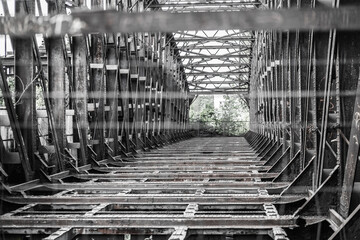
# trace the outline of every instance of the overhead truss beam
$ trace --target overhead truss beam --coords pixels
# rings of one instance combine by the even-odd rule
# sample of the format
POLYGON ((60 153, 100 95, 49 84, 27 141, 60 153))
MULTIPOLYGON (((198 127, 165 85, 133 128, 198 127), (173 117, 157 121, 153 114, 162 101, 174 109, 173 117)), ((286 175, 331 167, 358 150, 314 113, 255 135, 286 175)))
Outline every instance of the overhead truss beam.
POLYGON ((360 29, 360 7, 327 8, 312 8, 277 10, 258 10, 234 12, 188 13, 151 12, 137 13, 120 13, 116 11, 107 11, 75 12, 71 15, 61 14, 53 16, 36 17, 31 15, 13 18, 14 17, 4 17, 0 18, 0 34, 6 34, 18 36, 28 36, 37 33, 47 34, 47 36, 60 36, 66 34, 117 32, 127 33, 138 32, 174 32, 184 30, 209 30, 250 29, 254 30, 267 29, 287 30, 304 29, 324 30, 336 28, 339 30, 353 30, 360 29))
POLYGON ((229 7, 246 6, 256 6, 261 5, 261 3, 257 1, 255 2, 205 2, 207 3, 199 2, 187 2, 181 3, 183 2, 175 3, 166 3, 156 4, 152 4, 148 7, 153 8, 170 8, 168 7, 177 8, 197 7, 214 7, 225 6, 229 7))
POLYGON ((191 73, 186 73, 187 76, 220 76, 237 75, 245 75, 250 73, 248 72, 189 72, 191 73))
POLYGON ((208 63, 199 64, 195 63, 191 63, 184 66, 184 68, 188 69, 197 68, 217 67, 244 67, 250 66, 250 63, 222 63, 214 64, 208 63))
POLYGON ((246 55, 238 54, 240 55, 234 54, 231 54, 227 55, 199 55, 193 56, 195 55, 191 55, 179 56, 183 59, 211 59, 228 58, 246 58, 250 57, 250 55, 246 55))

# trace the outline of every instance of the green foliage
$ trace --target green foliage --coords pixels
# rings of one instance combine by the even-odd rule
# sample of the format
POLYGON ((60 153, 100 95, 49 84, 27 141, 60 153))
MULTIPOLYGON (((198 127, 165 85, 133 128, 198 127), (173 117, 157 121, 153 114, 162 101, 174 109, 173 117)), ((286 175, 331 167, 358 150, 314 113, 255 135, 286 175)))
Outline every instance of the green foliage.
MULTIPOLYGON (((34 83, 32 83, 36 85, 36 104, 37 108, 41 107, 40 108, 45 106, 44 101, 42 90, 40 86, 37 85, 39 84, 34 83)), ((7 79, 8 84, 10 92, 12 97, 13 103, 15 103, 15 79, 13 76, 9 76, 7 79)), ((2 96, 2 93, 0 89, 0 106, 5 106, 4 99, 2 96)))
POLYGON ((190 120, 193 121, 206 121, 206 120, 209 116, 208 117, 209 113, 211 116, 211 112, 214 112, 214 97, 212 96, 198 96, 198 98, 191 104, 190 109, 190 120))
POLYGON ((224 135, 239 135, 244 133, 248 130, 249 120, 249 110, 246 104, 242 98, 236 95, 228 96, 230 95, 224 95, 224 101, 221 103, 220 108, 217 112, 216 120, 216 128, 218 132, 224 135))
POLYGON ((36 104, 37 108, 43 108, 45 107, 45 103, 44 101, 42 88, 40 86, 36 85, 36 104))
POLYGON ((199 128, 203 130, 205 129, 209 132, 213 132, 218 134, 230 136, 239 135, 244 133, 248 130, 249 120, 249 110, 245 102, 240 96, 234 95, 229 96, 225 95, 222 102, 221 101, 220 107, 216 108, 214 106, 214 96, 199 96, 196 100, 191 106, 190 111, 190 120, 193 122, 198 122, 200 127, 199 128))
POLYGON ((213 121, 214 118, 216 117, 215 114, 214 106, 210 104, 206 104, 204 108, 200 113, 199 120, 204 122, 213 121))
MULTIPOLYGON (((13 76, 9 76, 7 79, 8 84, 10 92, 12 95, 13 102, 15 99, 15 80, 13 76)), ((2 92, 0 89, 0 106, 5 106, 4 98, 2 96, 2 92)))

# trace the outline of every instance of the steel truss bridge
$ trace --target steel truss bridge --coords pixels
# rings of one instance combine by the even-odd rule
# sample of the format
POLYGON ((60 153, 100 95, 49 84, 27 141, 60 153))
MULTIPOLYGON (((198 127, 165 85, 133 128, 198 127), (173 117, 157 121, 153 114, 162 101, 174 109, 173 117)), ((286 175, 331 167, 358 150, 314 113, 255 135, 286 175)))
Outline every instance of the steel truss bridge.
POLYGON ((171 240, 212 239, 279 239, 357 239, 360 235, 360 181, 359 150, 360 128, 360 4, 353 0, 88 0, 0 0, 0 7, 0 210, 0 239, 41 239, 54 240, 77 239, 167 239, 171 240), (198 95, 238 95, 248 103, 250 115, 250 129, 243 137, 200 137, 189 122, 189 108, 198 95))

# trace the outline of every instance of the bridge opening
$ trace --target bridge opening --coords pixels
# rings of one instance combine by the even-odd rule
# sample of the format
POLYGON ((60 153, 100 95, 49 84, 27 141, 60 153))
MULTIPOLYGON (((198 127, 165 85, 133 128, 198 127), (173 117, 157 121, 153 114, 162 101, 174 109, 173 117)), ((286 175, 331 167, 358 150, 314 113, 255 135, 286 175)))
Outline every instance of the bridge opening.
POLYGON ((249 131, 249 108, 245 99, 238 95, 198 95, 196 99, 194 99, 190 106, 189 117, 191 127, 200 134, 205 135, 240 136, 249 131))

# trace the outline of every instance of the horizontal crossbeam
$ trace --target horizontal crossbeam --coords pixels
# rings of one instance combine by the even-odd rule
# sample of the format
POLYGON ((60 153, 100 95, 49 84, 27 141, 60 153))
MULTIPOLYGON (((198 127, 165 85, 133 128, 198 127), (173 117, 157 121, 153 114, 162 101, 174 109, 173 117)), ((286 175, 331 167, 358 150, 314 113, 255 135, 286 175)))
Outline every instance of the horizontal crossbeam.
POLYGON ((189 50, 201 50, 206 49, 204 50, 217 49, 234 49, 243 51, 250 50, 250 46, 248 45, 240 45, 242 46, 237 45, 233 44, 235 45, 224 45, 214 46, 215 45, 208 46, 202 46, 204 45, 196 46, 185 46, 178 49, 181 51, 185 51, 185 52, 189 50))
POLYGON ((241 94, 246 96, 248 95, 248 91, 240 90, 242 91, 211 91, 205 90, 207 91, 199 90, 190 90, 190 96, 201 95, 232 95, 241 94))
POLYGON ((49 196, 28 196, 27 198, 19 197, 4 197, 3 200, 14 203, 25 204, 35 203, 48 204, 65 204, 70 202, 73 204, 89 204, 112 203, 123 204, 130 203, 134 204, 157 203, 161 204, 194 203, 205 204, 224 203, 251 204, 278 203, 286 203, 298 201, 303 198, 300 196, 291 196, 269 195, 261 196, 257 194, 244 195, 242 194, 208 194, 204 195, 184 194, 163 194, 159 195, 151 194, 122 194, 124 195, 102 196, 95 195, 90 197, 88 196, 55 196, 57 197, 49 196))
POLYGON ((211 59, 228 58, 247 58, 251 56, 247 54, 230 54, 228 55, 211 55, 207 56, 203 55, 193 56, 195 55, 179 56, 183 59, 205 59, 209 58, 211 59))
POLYGON ((199 85, 200 83, 201 85, 208 84, 241 84, 239 83, 243 84, 244 82, 245 81, 238 82, 240 81, 205 81, 207 82, 203 81, 193 81, 188 83, 191 85, 195 85, 195 84, 199 85))
POLYGON ((231 12, 191 13, 145 12, 143 13, 120 13, 116 11, 109 11, 75 12, 70 15, 62 14, 51 16, 38 17, 31 15, 27 15, 20 17, 4 17, 0 18, 0 34, 7 34, 15 36, 21 36, 32 35, 37 33, 47 34, 47 36, 70 34, 108 32, 120 32, 124 33, 141 32, 172 32, 188 30, 209 30, 250 29, 254 30, 265 29, 291 30, 300 29, 329 30, 327 29, 355 30, 360 29, 360 7, 356 6, 336 8, 319 8, 268 10, 258 10, 231 12))
POLYGON ((207 41, 205 42, 214 41, 220 42, 229 41, 250 41, 255 39, 256 38, 245 36, 233 36, 231 37, 206 37, 208 38, 196 37, 192 38, 186 37, 175 38, 173 39, 177 42, 196 42, 207 41))
MULTIPOLYGON (((289 184, 280 182, 279 183, 269 182, 258 182, 254 184, 253 182, 238 182, 234 181, 222 182, 213 182, 194 181, 190 182, 148 182, 144 183, 136 182, 112 182, 90 183, 72 183, 60 184, 56 183, 52 184, 44 184, 42 185, 50 190, 52 189, 56 190, 75 189, 91 189, 98 190, 96 189, 108 190, 135 189, 141 189, 145 188, 149 190, 154 189, 190 189, 194 188, 211 189, 234 189, 238 188, 242 189, 267 188, 276 188, 283 189, 289 184)), ((27 185, 22 184, 22 185, 9 188, 13 191, 24 191, 32 189, 40 185, 35 184, 27 185)), ((234 170, 237 170, 234 166, 234 170)), ((253 169, 249 169, 250 171, 253 169)))
POLYGON ((248 66, 251 64, 245 63, 226 63, 212 64, 208 63, 210 64, 202 63, 204 64, 191 63, 193 64, 188 64, 184 66, 187 69, 198 68, 215 67, 237 67, 244 66, 248 66))
POLYGON ((196 7, 207 7, 212 6, 216 7, 221 6, 228 6, 232 7, 239 6, 252 6, 261 5, 261 3, 257 1, 255 2, 207 2, 205 3, 201 2, 193 3, 195 2, 181 3, 169 3, 157 4, 153 4, 148 7, 153 8, 166 8, 170 7, 175 8, 196 7))
POLYGON ((249 72, 210 72, 212 73, 208 72, 189 72, 191 73, 186 73, 187 76, 218 76, 235 75, 240 75, 249 74, 249 72))
POLYGON ((113 215, 105 215, 107 216, 77 217, 67 217, 62 219, 57 217, 45 216, 41 218, 16 218, 8 219, 0 218, 1 229, 12 228, 16 225, 18 229, 26 227, 29 228, 39 228, 74 227, 85 227, 90 228, 94 226, 106 226, 107 228, 126 227, 157 228, 159 226, 164 227, 187 226, 192 226, 198 228, 220 227, 221 228, 227 227, 239 228, 270 229, 275 226, 282 227, 297 227, 296 219, 291 216, 281 216, 276 218, 264 216, 226 217, 210 217, 192 218, 184 217, 181 215, 168 215, 168 217, 159 218, 146 216, 135 218, 114 217, 113 215))

